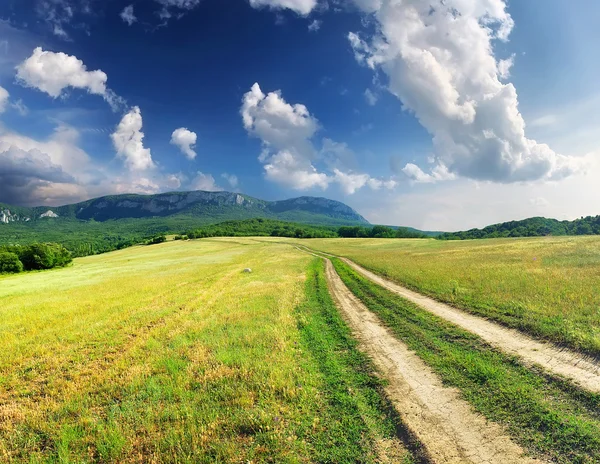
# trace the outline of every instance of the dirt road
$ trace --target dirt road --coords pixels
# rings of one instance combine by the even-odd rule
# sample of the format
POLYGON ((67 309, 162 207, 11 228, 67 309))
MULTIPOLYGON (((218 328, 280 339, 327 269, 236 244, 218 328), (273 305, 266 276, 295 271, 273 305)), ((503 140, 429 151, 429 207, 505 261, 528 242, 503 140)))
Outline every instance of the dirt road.
POLYGON ((441 381, 423 361, 392 335, 386 327, 344 285, 330 261, 326 259, 326 272, 331 294, 361 344, 361 348, 370 356, 389 383, 386 392, 407 427, 423 444, 432 462, 442 464, 452 463, 491 464, 530 464, 543 462, 525 456, 522 449, 509 438, 502 427, 490 422, 472 410, 468 403, 461 399, 456 389, 444 387, 441 381))
POLYGON ((527 364, 540 366, 548 371, 568 378, 589 391, 600 393, 600 363, 581 354, 533 339, 522 333, 465 312, 405 288, 360 266, 347 258, 340 258, 359 273, 373 282, 402 297, 413 302, 430 312, 468 331, 477 335, 487 342, 506 353, 517 355, 527 364))

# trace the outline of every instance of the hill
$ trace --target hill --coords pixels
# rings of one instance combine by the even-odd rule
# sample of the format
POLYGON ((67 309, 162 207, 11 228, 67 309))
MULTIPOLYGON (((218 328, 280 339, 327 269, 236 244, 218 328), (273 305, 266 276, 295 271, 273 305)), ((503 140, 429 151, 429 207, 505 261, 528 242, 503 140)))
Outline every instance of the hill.
POLYGON ((368 221, 351 208, 343 203, 323 198, 303 197, 273 202, 262 200, 238 193, 193 191, 168 193, 155 195, 123 195, 107 196, 75 204, 56 207, 17 207, 0 203, 0 244, 28 244, 36 242, 60 242, 77 256, 100 253, 130 246, 157 235, 176 234, 223 222, 260 218, 276 221, 296 222, 306 225, 334 228, 347 225, 369 225, 368 221))
POLYGON ((513 237, 557 236, 574 235, 600 235, 600 216, 593 217, 589 216, 572 221, 562 221, 541 217, 536 217, 518 221, 512 221, 491 225, 481 229, 473 229, 472 230, 441 234, 438 238, 444 240, 456 240, 513 237))
POLYGON ((152 195, 138 195, 132 194, 107 196, 74 204, 56 207, 37 207, 31 208, 17 207, 0 203, 0 223, 43 221, 49 219, 63 219, 104 222, 112 220, 186 216, 206 224, 231 220, 259 217, 315 224, 340 225, 347 224, 368 224, 368 221, 350 207, 340 202, 324 198, 310 197, 302 197, 280 201, 266 201, 237 193, 223 192, 190 191, 192 192, 175 192, 152 195))

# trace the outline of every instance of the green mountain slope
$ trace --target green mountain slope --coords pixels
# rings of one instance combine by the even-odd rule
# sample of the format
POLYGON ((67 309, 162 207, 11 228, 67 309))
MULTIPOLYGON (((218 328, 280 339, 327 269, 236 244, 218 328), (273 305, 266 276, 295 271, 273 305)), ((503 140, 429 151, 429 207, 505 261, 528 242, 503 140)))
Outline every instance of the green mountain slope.
POLYGON ((438 238, 448 240, 480 239, 485 238, 519 237, 579 235, 600 235, 600 216, 590 217, 592 216, 570 221, 562 221, 540 217, 536 217, 518 221, 512 221, 488 226, 482 229, 473 229, 465 231, 441 234, 438 238))
POLYGON ((176 192, 153 195, 119 195, 102 197, 75 204, 57 207, 37 207, 33 208, 15 207, 0 203, 0 223, 26 222, 31 223, 51 219, 88 221, 92 220, 101 222, 124 219, 163 218, 186 217, 194 220, 196 225, 215 223, 230 220, 260 217, 316 224, 338 225, 349 224, 369 224, 362 216, 345 204, 324 198, 304 197, 281 201, 269 202, 238 193, 193 191, 191 192, 176 192))

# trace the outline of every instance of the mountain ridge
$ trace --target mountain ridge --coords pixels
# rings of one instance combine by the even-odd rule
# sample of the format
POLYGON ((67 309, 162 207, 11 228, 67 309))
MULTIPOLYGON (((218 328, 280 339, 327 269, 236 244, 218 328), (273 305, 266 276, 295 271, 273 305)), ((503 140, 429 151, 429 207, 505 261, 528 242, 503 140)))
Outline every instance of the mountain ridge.
POLYGON ((44 206, 36 207, 21 207, 0 203, 0 224, 14 222, 33 222, 50 219, 65 219, 104 222, 110 220, 166 217, 182 215, 201 219, 212 218, 219 220, 261 217, 318 224, 370 224, 367 220, 352 208, 341 202, 321 197, 304 196, 285 200, 275 201, 262 200, 241 193, 221 191, 211 192, 198 190, 185 192, 169 192, 151 195, 130 194, 110 195, 92 199, 77 203, 53 207, 44 206))

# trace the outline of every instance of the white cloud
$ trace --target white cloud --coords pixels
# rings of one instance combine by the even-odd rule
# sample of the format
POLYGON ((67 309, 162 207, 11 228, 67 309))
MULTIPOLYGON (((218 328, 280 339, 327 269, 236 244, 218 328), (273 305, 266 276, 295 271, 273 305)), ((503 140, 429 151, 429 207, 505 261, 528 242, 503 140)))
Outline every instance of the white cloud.
POLYGON ((320 20, 314 19, 308 26, 308 30, 311 32, 315 32, 319 31, 322 25, 322 21, 320 20))
POLYGON ((398 182, 393 179, 384 179, 370 178, 366 184, 373 190, 379 190, 383 188, 389 190, 393 190, 398 186, 398 182))
POLYGON ((367 102, 370 106, 374 106, 377 102, 378 101, 378 97, 372 90, 368 89, 366 89, 364 93, 364 96, 367 102))
POLYGON ((295 156, 290 152, 284 150, 272 155, 264 166, 266 178, 287 187, 298 190, 305 190, 311 188, 318 187, 324 190, 328 187, 330 180, 326 174, 318 172, 314 166, 307 160, 295 156))
POLYGON ((337 169, 334 169, 335 176, 334 181, 338 183, 342 189, 343 192, 349 195, 353 194, 359 189, 366 185, 369 180, 369 176, 366 174, 362 174, 344 173, 337 169))
POLYGON ((249 92, 244 95, 241 111, 244 126, 249 134, 261 139, 264 148, 258 160, 264 165, 266 178, 283 186, 298 190, 306 190, 312 188, 327 189, 331 183, 338 183, 345 193, 352 194, 366 185, 374 189, 384 187, 392 189, 396 182, 373 179, 367 174, 356 172, 356 158, 354 152, 344 143, 336 142, 328 138, 323 138, 321 151, 316 152, 312 141, 320 126, 315 117, 311 115, 306 106, 300 104, 292 105, 284 100, 280 91, 264 94, 258 84, 254 84, 249 92), (320 171, 315 165, 321 159, 333 172, 329 174, 320 171))
POLYGON ((456 176, 447 169, 444 165, 438 164, 432 170, 430 174, 425 172, 418 166, 412 163, 408 163, 401 170, 410 180, 416 183, 433 183, 438 181, 453 180, 456 176))
POLYGON ((283 98, 280 91, 264 94, 256 82, 244 96, 241 111, 244 126, 248 133, 261 139, 264 149, 259 159, 264 164, 265 174, 268 179, 295 189, 306 189, 314 187, 326 188, 329 182, 326 174, 318 172, 312 163, 316 153, 311 140, 319 128, 319 123, 309 112, 305 106, 300 104, 290 105, 283 98))
POLYGON ((143 144, 144 133, 141 131, 143 123, 140 108, 136 106, 129 111, 129 113, 125 114, 111 137, 118 156, 124 160, 129 170, 136 171, 143 171, 155 167, 152 157, 150 149, 145 148, 143 144))
POLYGON ((121 19, 130 26, 137 22, 137 18, 134 13, 134 9, 133 5, 127 5, 120 14, 121 19))
POLYGON ((192 190, 213 191, 223 191, 223 188, 217 185, 215 180, 212 175, 203 173, 198 171, 195 177, 192 181, 191 186, 192 190))
POLYGON ((514 64, 514 62, 515 54, 511 55, 508 59, 500 60, 498 62, 498 74, 501 79, 508 79, 510 76, 510 71, 514 64))
POLYGON ((88 71, 83 62, 76 57, 59 52, 44 51, 41 47, 37 47, 31 56, 17 66, 17 81, 27 87, 35 88, 55 98, 60 97, 66 88, 73 88, 87 90, 90 94, 101 95, 111 106, 115 110, 123 106, 124 101, 113 92, 106 87, 108 77, 102 70, 88 71))
POLYGON ((170 143, 176 146, 186 155, 188 159, 192 160, 196 158, 197 154, 194 150, 197 139, 197 134, 188 130, 189 129, 181 127, 175 130, 172 135, 170 143))
POLYGON ((0 113, 3 113, 6 109, 9 99, 9 93, 7 90, 0 86, 0 113))
MULTIPOLYGON (((388 78, 388 90, 401 100, 404 108, 414 113, 420 122, 432 135, 437 162, 451 173, 473 179, 500 182, 516 182, 543 179, 556 179, 570 175, 580 167, 574 159, 557 154, 550 147, 525 137, 525 123, 518 109, 518 99, 515 87, 509 83, 503 84, 500 80, 510 69, 508 61, 498 62, 493 53, 493 40, 506 40, 514 24, 503 0, 449 0, 432 4, 429 0, 382 0, 378 2, 357 2, 374 13, 379 32, 367 41, 354 32, 348 36, 357 60, 377 71, 382 70, 388 78)), ((408 170, 415 177, 426 178, 409 166, 408 170)))
POLYGON ((227 181, 230 187, 234 189, 238 187, 239 181, 236 175, 231 175, 227 173, 224 173, 220 176, 227 181))
POLYGON ((301 15, 305 16, 311 13, 313 9, 317 6, 317 0, 249 0, 250 5, 254 8, 268 7, 269 8, 275 10, 289 9, 301 15))
POLYGON ((373 190, 379 190, 383 188, 385 189, 392 190, 399 184, 393 179, 383 179, 373 178, 368 175, 369 174, 349 172, 343 172, 338 169, 334 169, 334 176, 332 181, 339 184, 343 192, 348 195, 351 195, 360 189, 366 186, 373 190))

